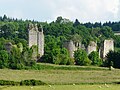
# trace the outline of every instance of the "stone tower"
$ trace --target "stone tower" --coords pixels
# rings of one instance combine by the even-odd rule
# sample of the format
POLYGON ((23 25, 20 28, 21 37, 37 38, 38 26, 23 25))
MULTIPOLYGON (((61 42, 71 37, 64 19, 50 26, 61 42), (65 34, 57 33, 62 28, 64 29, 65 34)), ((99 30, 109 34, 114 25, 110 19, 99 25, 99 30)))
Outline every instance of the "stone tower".
POLYGON ((84 49, 85 48, 84 45, 79 42, 75 42, 71 40, 69 41, 64 42, 64 47, 68 50, 70 57, 70 58, 74 58, 74 51, 78 50, 79 48, 84 49))
POLYGON ((44 53, 44 36, 42 26, 38 29, 38 28, 37 24, 34 24, 30 23, 28 28, 29 36, 29 47, 33 47, 31 46, 36 45, 38 47, 38 51, 37 51, 40 56, 41 57, 44 53))
POLYGON ((41 25, 38 30, 38 35, 37 39, 38 45, 38 52, 40 55, 40 56, 44 55, 44 38, 43 29, 41 25))
POLYGON ((104 40, 104 41, 101 47, 100 48, 99 52, 100 56, 100 57, 104 59, 109 52, 110 50, 114 51, 114 40, 112 39, 108 40, 104 40))
POLYGON ((70 58, 74 58, 74 51, 76 51, 77 50, 73 41, 72 40, 64 42, 64 46, 69 52, 70 58))
POLYGON ((114 51, 114 42, 111 38, 111 40, 106 40, 104 41, 103 54, 103 58, 108 54, 110 50, 114 51))

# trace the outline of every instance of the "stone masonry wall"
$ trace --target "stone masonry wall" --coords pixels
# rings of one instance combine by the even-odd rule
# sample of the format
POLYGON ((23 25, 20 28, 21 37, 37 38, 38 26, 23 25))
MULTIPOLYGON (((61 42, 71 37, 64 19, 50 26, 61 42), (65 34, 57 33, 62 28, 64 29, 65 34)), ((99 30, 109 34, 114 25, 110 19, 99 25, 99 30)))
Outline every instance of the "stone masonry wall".
POLYGON ((31 24, 29 24, 29 30, 28 28, 29 32, 29 47, 32 47, 33 45, 37 45, 38 49, 38 51, 37 51, 40 56, 41 57, 44 53, 44 36, 42 27, 40 31, 35 23, 35 25, 31 24))
POLYGON ((114 42, 111 38, 111 40, 105 40, 103 46, 103 58, 105 58, 105 57, 110 50, 114 51, 114 42))
POLYGON ((88 56, 92 51, 97 51, 97 45, 94 41, 90 41, 90 43, 87 48, 87 52, 88 56))

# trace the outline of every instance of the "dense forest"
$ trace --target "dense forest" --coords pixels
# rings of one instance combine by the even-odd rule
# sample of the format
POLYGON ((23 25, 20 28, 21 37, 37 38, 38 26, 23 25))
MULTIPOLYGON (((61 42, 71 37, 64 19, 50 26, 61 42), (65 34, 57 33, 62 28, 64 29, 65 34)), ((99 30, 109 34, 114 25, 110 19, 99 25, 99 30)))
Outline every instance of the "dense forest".
MULTIPOLYGON (((20 69, 24 69, 34 67, 36 67, 36 61, 32 59, 33 47, 29 48, 28 45, 28 27, 29 23, 33 23, 33 24, 37 23, 37 25, 42 25, 43 27, 45 38, 45 52, 43 56, 40 61, 41 62, 57 64, 62 65, 69 65, 73 64, 80 65, 96 65, 100 66, 107 63, 107 65, 112 65, 110 64, 118 61, 112 61, 112 58, 115 58, 109 56, 109 62, 103 62, 103 60, 99 58, 99 56, 97 52, 93 52, 89 55, 87 55, 85 51, 80 49, 76 51, 75 52, 74 59, 69 57, 69 53, 66 48, 63 47, 63 43, 66 41, 72 40, 76 42, 80 42, 83 43, 86 48, 90 41, 94 41, 97 42, 98 46, 102 43, 104 39, 108 39, 112 38, 114 39, 116 51, 111 53, 116 54, 114 53, 119 52, 118 50, 120 47, 120 36, 114 36, 114 32, 112 31, 120 31, 120 22, 106 22, 102 24, 101 22, 91 23, 90 22, 86 23, 80 23, 78 19, 77 18, 74 22, 64 18, 60 17, 57 18, 56 21, 50 22, 52 23, 33 21, 35 20, 24 20, 20 19, 10 18, 5 15, 2 17, 0 17, 0 68, 5 68, 20 69), (13 46, 12 50, 9 53, 6 49, 5 46, 7 43, 11 43, 13 46)), ((119 64, 118 67, 120 66, 119 64)))

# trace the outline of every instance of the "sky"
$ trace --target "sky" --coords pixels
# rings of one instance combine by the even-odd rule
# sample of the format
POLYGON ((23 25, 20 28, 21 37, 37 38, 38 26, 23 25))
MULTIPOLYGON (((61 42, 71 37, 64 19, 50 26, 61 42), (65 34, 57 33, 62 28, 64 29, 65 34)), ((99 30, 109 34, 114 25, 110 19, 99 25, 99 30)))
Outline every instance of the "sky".
POLYGON ((5 13, 8 17, 22 19, 24 20, 27 19, 40 21, 41 22, 46 22, 44 21, 50 22, 55 21, 58 16, 62 16, 64 18, 70 19, 71 21, 75 21, 75 19, 77 19, 81 22, 83 23, 88 22, 98 22, 115 21, 120 21, 120 0, 0 0, 0 16, 3 16, 5 13))

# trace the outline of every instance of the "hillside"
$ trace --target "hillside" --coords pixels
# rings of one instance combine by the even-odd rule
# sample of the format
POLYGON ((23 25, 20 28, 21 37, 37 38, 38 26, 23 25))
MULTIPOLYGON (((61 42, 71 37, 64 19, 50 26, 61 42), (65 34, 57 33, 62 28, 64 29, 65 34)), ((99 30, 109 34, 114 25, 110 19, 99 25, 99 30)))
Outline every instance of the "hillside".
MULTIPOLYGON (((113 26, 116 27, 112 24, 108 24, 106 23, 102 24, 98 23, 93 24, 89 23, 88 25, 80 23, 76 18, 75 22, 73 22, 67 19, 61 17, 57 17, 57 19, 51 23, 34 21, 30 20, 22 20, 7 17, 5 14, 3 17, 0 17, 0 60, 1 58, 0 64, 0 68, 20 69, 26 69, 35 67, 40 68, 36 66, 36 59, 41 62, 56 64, 61 65, 79 65, 84 66, 88 65, 103 66, 110 66, 110 63, 113 62, 113 66, 117 68, 119 68, 120 65, 116 65, 116 62, 120 62, 119 61, 108 59, 109 60, 108 62, 104 62, 103 58, 99 58, 99 49, 101 45, 104 41, 106 39, 114 39, 115 46, 119 51, 120 41, 120 36, 114 36, 113 30, 114 32, 113 26), (41 56, 37 53, 37 50, 38 49, 36 45, 33 45, 30 49, 28 46, 28 27, 30 23, 37 26, 39 31, 39 29, 42 24, 44 35, 45 35, 44 54, 42 57, 38 57, 41 56), (70 52, 64 47, 64 43, 71 40, 79 46, 79 44, 83 45, 84 50, 80 50, 76 51, 76 55, 72 55, 76 57, 70 57, 70 52), (97 42, 96 43, 96 52, 93 52, 91 56, 93 56, 94 57, 90 57, 85 51, 91 41, 97 42), (35 54, 36 52, 37 54, 35 58, 34 59, 35 54), (81 51, 83 54, 79 55, 81 51), (91 25, 91 27, 87 26, 91 25)), ((117 23, 116 28, 118 28, 119 22, 115 22, 117 23)), ((115 52, 111 53, 114 54, 114 53, 115 52)), ((114 57, 109 57, 112 58, 114 57)))

